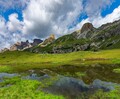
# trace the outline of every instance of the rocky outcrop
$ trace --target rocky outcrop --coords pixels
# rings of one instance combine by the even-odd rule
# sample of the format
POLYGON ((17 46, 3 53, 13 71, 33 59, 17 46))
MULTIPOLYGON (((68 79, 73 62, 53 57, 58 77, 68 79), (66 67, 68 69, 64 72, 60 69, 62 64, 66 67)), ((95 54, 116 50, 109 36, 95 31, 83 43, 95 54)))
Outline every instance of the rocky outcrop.
POLYGON ((53 47, 52 52, 53 53, 67 53, 74 52, 78 51, 85 50, 89 49, 90 45, 86 43, 86 44, 81 45, 79 44, 67 47, 61 46, 57 47, 53 47))
POLYGON ((10 47, 10 51, 23 50, 27 48, 30 48, 32 46, 29 42, 28 40, 25 42, 18 43, 20 42, 18 42, 10 47))
POLYGON ((44 47, 53 42, 54 40, 55 42, 55 35, 53 34, 51 34, 49 38, 45 39, 40 45, 40 47, 44 47))
POLYGON ((43 42, 43 41, 39 39, 35 39, 34 38, 33 43, 30 43, 27 39, 26 42, 18 42, 10 47, 9 51, 17 51, 15 50, 22 51, 32 47, 36 46, 42 42, 43 42))
POLYGON ((10 51, 14 51, 19 49, 19 46, 22 44, 18 42, 17 43, 13 45, 10 47, 10 51))
POLYGON ((92 29, 94 28, 93 25, 91 23, 85 23, 81 29, 81 33, 88 31, 94 30, 92 29))
POLYGON ((41 39, 34 39, 32 45, 32 46, 36 46, 43 42, 41 39))
POLYGON ((5 48, 1 50, 0 53, 3 53, 10 50, 7 48, 5 48))
POLYGON ((81 30, 78 31, 73 34, 75 35, 77 39, 88 38, 89 36, 89 39, 92 35, 91 31, 92 33, 95 29, 91 23, 85 23, 81 29, 81 30))

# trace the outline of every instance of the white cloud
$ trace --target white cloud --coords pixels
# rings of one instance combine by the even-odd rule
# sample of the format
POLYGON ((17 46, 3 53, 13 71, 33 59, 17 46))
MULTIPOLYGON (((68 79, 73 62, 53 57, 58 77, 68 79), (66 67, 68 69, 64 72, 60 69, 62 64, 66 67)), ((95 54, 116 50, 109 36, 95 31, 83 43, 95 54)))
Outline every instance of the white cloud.
POLYGON ((107 15, 108 16, 103 17, 99 16, 101 17, 98 17, 91 22, 93 23, 95 27, 98 27, 102 25, 103 24, 113 22, 120 19, 120 5, 118 8, 114 9, 114 11, 112 13, 107 15))
POLYGON ((100 15, 102 10, 105 9, 105 8, 110 6, 114 1, 115 0, 86 0, 85 7, 84 7, 86 14, 90 17, 95 17, 100 15))
POLYGON ((4 34, 7 30, 7 29, 5 25, 6 23, 5 24, 5 19, 4 18, 0 16, 0 34, 2 35, 6 35, 4 34))
POLYGON ((9 31, 12 32, 20 31, 21 32, 23 26, 23 22, 19 21, 18 18, 18 14, 14 13, 15 14, 12 14, 9 16, 9 20, 7 24, 8 28, 9 31))
POLYGON ((72 30, 72 31, 80 29, 83 25, 84 23, 91 22, 94 26, 95 27, 97 28, 104 24, 113 22, 120 19, 120 5, 118 8, 114 9, 112 13, 109 14, 104 17, 100 16, 97 16, 93 18, 91 17, 86 18, 88 19, 83 20, 74 27, 70 29, 72 30))
POLYGON ((43 38, 41 37, 45 37, 52 33, 55 33, 57 35, 62 35, 64 34, 66 30, 68 25, 72 23, 78 16, 82 11, 82 2, 79 0, 73 1, 75 0, 46 0, 48 1, 42 0, 31 0, 31 1, 26 9, 26 10, 23 11, 24 25, 24 27, 23 32, 28 35, 33 35, 43 38))
POLYGON ((10 19, 7 23, 6 20, 2 17, 0 17, 0 49, 2 49, 6 47, 10 47, 10 45, 22 40, 24 38, 22 34, 23 33, 21 33, 18 31, 20 27, 21 23, 15 18, 17 18, 17 14, 13 14, 9 16, 11 17, 8 19, 10 19))

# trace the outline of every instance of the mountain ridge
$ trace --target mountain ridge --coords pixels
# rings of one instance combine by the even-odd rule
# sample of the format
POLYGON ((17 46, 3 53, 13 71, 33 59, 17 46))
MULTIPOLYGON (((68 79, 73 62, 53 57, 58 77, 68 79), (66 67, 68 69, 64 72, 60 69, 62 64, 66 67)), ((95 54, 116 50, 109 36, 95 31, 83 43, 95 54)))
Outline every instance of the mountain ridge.
POLYGON ((112 23, 103 24, 103 25, 98 28, 96 28, 90 23, 85 23, 81 29, 81 30, 76 31, 70 34, 65 35, 55 40, 55 41, 48 45, 43 48, 42 48, 38 46, 36 48, 32 49, 28 49, 28 51, 34 52, 47 53, 65 53, 79 51, 93 50, 94 51, 105 49, 113 49, 120 48, 120 20, 116 21, 112 23))
MULTIPOLYGON (((80 30, 76 31, 73 32, 73 33, 65 35, 56 39, 55 40, 55 35, 52 34, 51 36, 43 41, 39 42, 33 46, 28 47, 21 49, 24 51, 28 51, 38 53, 65 53, 79 51, 93 50, 94 51, 105 49, 111 49, 120 48, 120 20, 118 20, 111 23, 104 24, 98 28, 96 28, 90 23, 85 23, 80 30)), ((8 49, 5 49, 5 51, 8 51, 8 49)))

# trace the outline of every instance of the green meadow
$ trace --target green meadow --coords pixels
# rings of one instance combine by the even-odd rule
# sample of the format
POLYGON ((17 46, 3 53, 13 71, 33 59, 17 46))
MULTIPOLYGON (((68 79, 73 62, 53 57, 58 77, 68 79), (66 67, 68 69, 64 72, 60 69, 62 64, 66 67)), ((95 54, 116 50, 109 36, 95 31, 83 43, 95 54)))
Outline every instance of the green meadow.
POLYGON ((22 52, 18 51, 10 52, 1 53, 0 56, 0 71, 3 72, 3 71, 8 72, 12 72, 23 71, 31 69, 40 68, 50 68, 59 66, 68 65, 76 65, 80 66, 83 65, 88 66, 92 64, 98 64, 96 63, 105 64, 120 64, 120 50, 118 49, 114 50, 105 50, 96 52, 90 51, 83 51, 70 53, 64 54, 38 54, 26 52, 22 52))

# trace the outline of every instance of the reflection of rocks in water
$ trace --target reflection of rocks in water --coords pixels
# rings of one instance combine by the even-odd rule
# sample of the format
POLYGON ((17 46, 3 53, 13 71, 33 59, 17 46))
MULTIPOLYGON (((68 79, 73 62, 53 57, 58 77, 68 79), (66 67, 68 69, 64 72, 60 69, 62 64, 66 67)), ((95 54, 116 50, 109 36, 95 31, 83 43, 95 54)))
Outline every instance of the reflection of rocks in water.
POLYGON ((108 81, 116 83, 120 83, 120 74, 116 73, 115 73, 112 71, 116 68, 119 68, 120 66, 120 64, 114 64, 116 65, 110 64, 112 65, 108 64, 110 65, 106 64, 93 64, 95 65, 84 66, 86 65, 80 66, 66 65, 58 67, 52 68, 50 68, 50 70, 59 74, 62 75, 66 76, 66 75, 70 77, 77 78, 78 78, 82 79, 85 83, 89 84, 93 82, 95 79, 99 79, 103 81, 108 81), (86 75, 81 77, 79 75, 79 78, 76 74, 76 72, 84 73, 86 75))
POLYGON ((32 74, 27 76, 21 77, 24 79, 36 80, 40 81, 46 79, 46 78, 50 78, 49 75, 46 74, 42 76, 38 76, 37 74, 32 74))
POLYGON ((10 78, 13 77, 17 76, 17 74, 12 74, 4 73, 0 73, 0 82, 2 82, 4 77, 10 78))
POLYGON ((47 88, 43 90, 54 94, 59 94, 72 98, 72 99, 76 97, 76 98, 84 94, 85 95, 93 94, 94 92, 100 89, 106 92, 107 91, 109 91, 114 90, 114 86, 115 84, 107 82, 104 82, 100 80, 94 80, 94 81, 93 83, 89 85, 85 84, 82 80, 74 79, 76 78, 66 77, 62 77, 52 85, 47 88))

